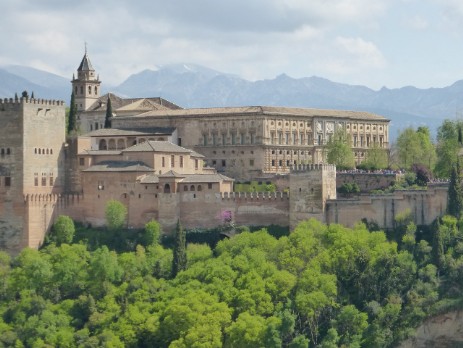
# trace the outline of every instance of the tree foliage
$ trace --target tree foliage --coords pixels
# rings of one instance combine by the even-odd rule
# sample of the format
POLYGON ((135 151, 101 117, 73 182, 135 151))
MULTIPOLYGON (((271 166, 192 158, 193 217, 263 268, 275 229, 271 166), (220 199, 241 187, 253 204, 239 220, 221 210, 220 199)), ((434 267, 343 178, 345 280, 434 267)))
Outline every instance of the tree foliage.
POLYGON ((109 200, 106 205, 105 212, 106 221, 107 227, 111 230, 117 230, 121 229, 124 225, 126 221, 127 209, 125 205, 119 201, 115 200, 109 200))
POLYGON ((75 99, 75 95, 73 91, 71 95, 69 114, 67 131, 68 135, 77 130, 77 109, 75 99))
POLYGON ((326 154, 328 163, 336 165, 340 169, 349 169, 354 168, 355 162, 354 155, 352 151, 351 141, 350 137, 344 129, 337 129, 328 142, 326 146, 326 154))
POLYGON ((56 220, 53 226, 53 232, 54 240, 56 241, 57 245, 61 245, 63 242, 68 244, 72 242, 75 232, 75 228, 73 220, 68 216, 60 215, 56 220))
POLYGON ((410 169, 415 164, 422 164, 432 169, 434 166, 436 159, 436 152, 434 144, 432 142, 429 130, 427 127, 419 127, 416 131, 410 126, 399 133, 396 146, 397 147, 398 163, 401 168, 410 169))
POLYGON ((458 162, 452 166, 448 191, 448 200, 447 209, 447 213, 458 218, 460 217, 463 207, 463 197, 461 177, 460 168, 458 162))
MULTIPOLYGON (((276 239, 263 230, 252 232, 245 231, 231 238, 220 241, 214 249, 201 244, 188 244, 174 278, 171 273, 175 252, 156 243, 136 247, 134 251, 116 252, 103 245, 90 252, 85 244, 50 244, 39 251, 26 248, 13 258, 0 252, 0 346, 117 347, 392 347, 409 334, 410 330, 450 299, 459 300, 463 281, 463 222, 451 216, 442 217, 432 228, 434 238, 431 245, 425 240, 416 241, 417 227, 412 223, 410 210, 396 215, 397 227, 402 231, 397 241, 389 241, 383 232, 370 232, 362 223, 350 228, 334 224, 326 225, 314 220, 303 221, 288 235, 276 239)), ((179 245, 185 246, 183 230, 178 223, 179 245)))
POLYGON ((111 120, 113 112, 112 109, 111 100, 108 94, 106 109, 105 119, 104 128, 111 128, 111 120))
POLYGON ((458 161, 458 152, 460 148, 459 138, 460 130, 463 126, 462 121, 457 121, 445 120, 442 125, 438 128, 437 137, 437 160, 435 170, 436 176, 443 178, 449 178, 452 170, 452 166, 458 161))
POLYGON ((173 250, 172 276, 174 277, 181 271, 185 270, 187 265, 186 242, 186 235, 185 231, 181 225, 178 219, 175 231, 175 242, 173 250))

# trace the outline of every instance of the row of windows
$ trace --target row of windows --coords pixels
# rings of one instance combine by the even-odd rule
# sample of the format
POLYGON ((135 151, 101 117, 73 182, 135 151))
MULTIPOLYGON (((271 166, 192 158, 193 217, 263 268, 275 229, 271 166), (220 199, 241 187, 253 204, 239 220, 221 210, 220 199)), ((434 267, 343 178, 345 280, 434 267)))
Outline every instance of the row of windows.
MULTIPOLYGON (((99 150, 117 150, 124 149, 127 147, 126 140, 124 139, 101 139, 98 144, 98 145, 99 150)), ((130 145, 130 146, 143 143, 147 141, 163 141, 167 140, 163 137, 161 137, 156 139, 154 138, 139 138, 135 140, 134 139, 130 145)))
POLYGON ((236 145, 255 144, 256 140, 256 136, 254 132, 247 135, 243 133, 238 134, 233 131, 229 137, 224 133, 219 138, 217 134, 213 133, 211 137, 207 134, 203 134, 203 146, 214 145, 236 145))
POLYGON ((293 165, 307 164, 307 161, 302 161, 292 160, 294 161, 288 160, 272 160, 271 162, 271 166, 274 167, 281 167, 286 166, 284 167, 289 167, 293 165))
MULTIPOLYGON (((94 95, 98 95, 98 87, 96 86, 94 86, 94 95)), ((84 87, 82 86, 80 86, 80 94, 83 95, 84 95, 84 87)), ((91 95, 92 93, 92 86, 88 86, 88 94, 91 95)), ((77 86, 75 86, 75 93, 77 96, 79 90, 77 86)))
POLYGON ((2 156, 7 155, 11 155, 11 149, 9 148, 0 148, 0 155, 2 156))
MULTIPOLYGON (((227 160, 223 159, 221 160, 212 160, 212 166, 216 167, 219 165, 221 165, 221 167, 226 167, 227 165, 227 160)), ((255 160, 253 159, 249 159, 249 166, 253 167, 255 164, 255 160)), ((236 164, 236 160, 235 159, 231 159, 229 162, 231 166, 234 166, 236 164)), ((244 160, 241 160, 241 165, 244 165, 244 160)))
MULTIPOLYGON (((202 191, 202 185, 183 185, 183 191, 202 191)), ((100 190, 104 190, 104 181, 98 181, 97 189, 100 190)), ((164 189, 164 193, 170 193, 170 186, 169 184, 165 184, 164 189)), ((208 183, 208 189, 212 189, 213 185, 212 183, 208 183)), ((126 194, 124 194, 124 198, 127 198, 126 194)), ((141 194, 139 194, 139 198, 141 198, 141 194)), ((159 189, 159 185, 158 184, 157 189, 159 189)), ((147 186, 145 186, 145 189, 147 189, 147 186)))
POLYGON ((293 152, 294 155, 300 154, 301 155, 305 155, 303 154, 310 155, 311 155, 311 151, 309 150, 272 150, 271 152, 272 154, 276 154, 278 152, 279 155, 285 154, 289 155, 293 152))
MULTIPOLYGON (((175 167, 175 157, 176 156, 172 155, 170 157, 170 167, 175 167)), ((179 156, 179 167, 182 168, 184 167, 184 160, 183 156, 179 156)), ((166 167, 166 157, 161 157, 162 167, 166 167)), ((195 160, 195 169, 198 169, 198 160, 195 160)))
POLYGON ((276 132, 271 130, 270 134, 271 142, 272 144, 299 145, 312 145, 313 141, 312 134, 310 133, 286 132, 278 131, 276 132))
POLYGON ((383 136, 379 136, 379 138, 376 137, 375 135, 371 137, 369 136, 364 137, 362 134, 358 139, 357 135, 353 135, 352 140, 354 148, 358 146, 362 147, 366 144, 367 148, 368 147, 373 143, 374 144, 378 144, 378 139, 379 139, 379 147, 383 147, 384 142, 384 138, 383 136))
MULTIPOLYGON (((245 153, 245 151, 240 151, 240 154, 244 155, 245 153)), ((235 154, 235 150, 233 150, 232 149, 231 154, 235 154)), ((252 150, 251 149, 250 154, 254 154, 254 151, 252 150)), ((224 154, 226 154, 226 151, 224 150, 221 152, 224 154)), ((213 154, 217 154, 217 150, 216 152, 214 149, 213 154)))
MULTIPOLYGON (((54 178, 53 173, 50 173, 47 178, 47 174, 46 173, 42 173, 41 179, 40 182, 41 182, 41 186, 47 186, 47 181, 49 186, 53 186, 54 184, 54 178)), ((34 186, 39 186, 39 178, 38 173, 34 173, 34 186)))
MULTIPOLYGON (((198 186, 193 185, 187 186, 189 185, 184 185, 183 188, 184 191, 202 191, 202 185, 196 185, 198 186)), ((208 183, 208 189, 212 189, 212 183, 208 183)))
POLYGON ((45 148, 47 149, 43 148, 34 148, 34 154, 53 154, 53 149, 45 148))

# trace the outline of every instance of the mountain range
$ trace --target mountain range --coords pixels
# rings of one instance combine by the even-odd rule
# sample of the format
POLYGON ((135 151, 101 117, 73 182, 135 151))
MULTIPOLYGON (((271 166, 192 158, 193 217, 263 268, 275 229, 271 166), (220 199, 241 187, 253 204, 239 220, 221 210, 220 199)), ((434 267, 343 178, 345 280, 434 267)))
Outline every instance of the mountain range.
MULTIPOLYGON (((362 110, 379 114, 391 120, 390 135, 393 140, 399 130, 411 126, 427 125, 434 132, 444 119, 452 119, 463 116, 463 79, 447 87, 423 89, 410 86, 394 89, 383 88, 379 90, 374 90, 364 86, 342 84, 319 77, 293 78, 283 74, 269 80, 249 81, 235 75, 227 74, 194 64, 176 64, 160 67, 156 70, 145 70, 131 76, 118 86, 106 86, 102 81, 102 93, 110 91, 121 96, 130 97, 162 97, 184 108, 258 105, 300 107, 331 109, 362 110)), ((70 79, 25 66, 8 66, 0 68, 0 98, 12 98, 26 89, 30 94, 33 90, 35 98, 58 99, 68 102, 70 98, 70 79)))

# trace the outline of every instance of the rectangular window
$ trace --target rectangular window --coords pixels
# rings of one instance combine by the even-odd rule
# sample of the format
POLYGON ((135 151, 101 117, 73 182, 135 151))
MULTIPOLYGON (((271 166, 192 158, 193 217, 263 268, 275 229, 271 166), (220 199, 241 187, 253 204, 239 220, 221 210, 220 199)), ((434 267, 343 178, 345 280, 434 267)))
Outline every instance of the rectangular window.
POLYGON ((282 144, 282 132, 280 131, 278 131, 278 144, 282 144))
POLYGON ((256 143, 255 142, 255 133, 250 133, 251 143, 252 144, 256 143))
POLYGON ((217 145, 217 135, 215 134, 212 135, 213 139, 213 145, 217 145))
POLYGON ((175 165, 175 156, 173 155, 171 155, 171 167, 174 167, 175 165))
POLYGON ((34 176, 34 186, 39 186, 38 174, 34 176))
POLYGON ((235 145, 236 143, 236 133, 231 133, 231 139, 232 145, 235 145))
POLYGON ((226 167, 226 160, 222 160, 222 167, 226 167))
POLYGON ((288 145, 289 145, 289 141, 290 135, 289 133, 285 133, 285 144, 288 145))
POLYGON ((254 166, 254 159, 250 159, 249 162, 250 166, 254 166))
POLYGON ((165 167, 165 159, 166 158, 162 157, 162 167, 165 167))
POLYGON ((104 181, 98 181, 97 189, 100 190, 104 190, 104 181))
POLYGON ((293 132, 293 144, 296 145, 298 140, 297 133, 295 132, 293 132))
POLYGON ((178 138, 178 145, 181 146, 182 146, 182 138, 178 138))
POLYGON ((85 164, 85 160, 82 156, 80 159, 79 157, 79 164, 80 166, 84 166, 85 164))
POLYGON ((212 189, 212 183, 208 183, 208 189, 212 189))
POLYGON ((283 165, 282 162, 283 164, 282 160, 278 160, 280 161, 278 163, 280 167, 283 165))
POLYGON ((179 159, 180 168, 183 168, 184 164, 183 160, 183 156, 180 156, 179 159))
POLYGON ((53 186, 54 182, 54 180, 53 176, 50 176, 49 179, 49 186, 53 186))
POLYGON ((217 162, 216 160, 212 160, 212 166, 216 166, 217 162))
POLYGON ((199 163, 197 159, 195 159, 195 169, 198 169, 199 167, 199 163))
POLYGON ((226 134, 222 134, 222 145, 226 145, 226 134))
POLYGON ((353 138, 353 146, 356 147, 357 145, 357 135, 354 135, 353 138))
POLYGON ((47 182, 46 178, 47 180, 46 174, 43 173, 42 176, 42 180, 41 184, 42 186, 46 186, 46 180, 47 182))
POLYGON ((275 139, 276 141, 275 137, 275 133, 276 132, 272 131, 270 133, 270 139, 271 137, 270 141, 271 139, 271 144, 275 144, 275 139))
POLYGON ((273 160, 270 162, 273 164, 271 164, 273 168, 275 165, 275 160, 273 160))
POLYGON ((6 176, 5 179, 5 186, 7 187, 11 186, 11 178, 10 176, 6 176))
POLYGON ((304 133, 300 133, 300 144, 303 145, 304 145, 305 141, 304 137, 304 133))
POLYGON ((245 134, 243 133, 241 133, 240 136, 241 145, 244 145, 245 143, 245 134))

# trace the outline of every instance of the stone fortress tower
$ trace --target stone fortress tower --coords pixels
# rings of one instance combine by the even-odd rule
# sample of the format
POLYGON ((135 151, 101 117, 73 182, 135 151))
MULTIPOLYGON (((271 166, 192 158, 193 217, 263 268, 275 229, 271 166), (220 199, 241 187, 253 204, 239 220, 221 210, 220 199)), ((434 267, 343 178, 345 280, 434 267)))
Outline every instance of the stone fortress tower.
POLYGON ((83 111, 87 110, 97 101, 100 96, 100 86, 101 82, 95 72, 94 68, 93 68, 87 53, 86 49, 84 56, 77 70, 77 79, 73 74, 72 86, 78 111, 83 111))
POLYGON ((315 218, 322 222, 326 222, 326 207, 327 200, 336 200, 336 166, 328 164, 311 164, 307 165, 301 165, 293 167, 289 176, 290 199, 289 202, 289 225, 291 230, 301 221, 311 218, 315 218))
POLYGON ((35 211, 44 213, 35 216, 30 209, 29 202, 42 200, 61 193, 63 189, 64 176, 65 111, 65 107, 62 101, 22 98, 18 99, 5 99, 0 101, 0 119, 3 126, 0 129, 0 249, 18 250, 26 246, 37 247, 43 239, 44 235, 50 224, 51 216, 47 216, 45 210, 53 207, 43 204, 35 211))

